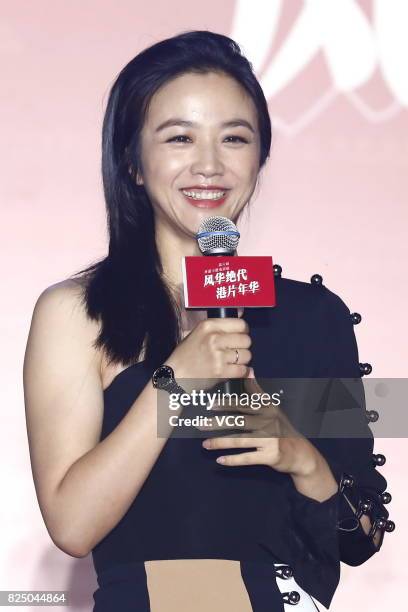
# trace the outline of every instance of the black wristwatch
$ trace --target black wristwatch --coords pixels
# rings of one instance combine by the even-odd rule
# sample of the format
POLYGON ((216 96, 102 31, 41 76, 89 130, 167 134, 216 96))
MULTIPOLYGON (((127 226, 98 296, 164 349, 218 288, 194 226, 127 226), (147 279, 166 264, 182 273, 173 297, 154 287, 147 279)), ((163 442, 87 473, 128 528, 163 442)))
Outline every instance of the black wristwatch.
POLYGON ((186 393, 184 389, 179 385, 175 379, 173 370, 171 366, 165 364, 158 367, 154 372, 152 376, 152 383, 154 388, 165 390, 171 393, 178 393, 182 394, 186 393))

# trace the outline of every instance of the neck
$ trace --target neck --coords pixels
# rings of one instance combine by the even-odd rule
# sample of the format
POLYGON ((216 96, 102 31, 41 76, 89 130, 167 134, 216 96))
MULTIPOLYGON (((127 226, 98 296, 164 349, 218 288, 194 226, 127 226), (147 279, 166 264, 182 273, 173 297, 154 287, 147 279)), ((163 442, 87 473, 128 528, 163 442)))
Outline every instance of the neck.
POLYGON ((185 256, 198 256, 202 255, 195 238, 186 234, 176 233, 173 229, 161 224, 157 224, 156 229, 156 243, 162 265, 164 277, 174 294, 179 304, 183 305, 182 295, 183 293, 182 267, 182 258, 185 256))
POLYGON ((202 255, 195 238, 187 235, 180 235, 167 227, 159 224, 156 228, 156 242, 163 269, 163 273, 166 282, 170 288, 179 307, 181 315, 181 319, 180 323, 183 337, 195 327, 200 320, 207 318, 207 314, 206 310, 194 309, 186 310, 184 306, 182 271, 181 263, 184 256, 196 256, 202 255))

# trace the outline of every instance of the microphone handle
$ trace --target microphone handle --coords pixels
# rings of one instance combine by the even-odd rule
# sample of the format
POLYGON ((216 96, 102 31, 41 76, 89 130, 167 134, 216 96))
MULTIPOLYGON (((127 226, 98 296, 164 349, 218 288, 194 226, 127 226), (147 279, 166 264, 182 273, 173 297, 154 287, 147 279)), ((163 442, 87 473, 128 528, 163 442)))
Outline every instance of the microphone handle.
POLYGON ((207 310, 207 317, 210 318, 238 318, 238 310, 235 308, 212 308, 207 310))
MULTIPOLYGON (((238 310, 235 308, 212 308, 207 310, 207 318, 238 318, 238 310)), ((221 392, 231 394, 236 392, 239 396, 243 391, 243 385, 241 379, 229 379, 222 383, 219 388, 221 392)))

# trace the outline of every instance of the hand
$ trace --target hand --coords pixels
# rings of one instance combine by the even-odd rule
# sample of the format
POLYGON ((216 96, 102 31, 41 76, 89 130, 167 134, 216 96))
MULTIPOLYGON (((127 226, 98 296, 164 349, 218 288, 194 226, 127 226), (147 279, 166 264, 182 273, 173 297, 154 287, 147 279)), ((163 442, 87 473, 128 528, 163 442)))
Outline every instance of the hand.
MULTIPOLYGON (((294 428, 280 407, 270 403, 256 412, 249 406, 241 406, 236 402, 225 406, 217 405, 215 410, 216 414, 233 410, 244 415, 246 433, 207 439, 203 443, 203 447, 212 450, 231 448, 240 448, 257 447, 254 451, 220 457, 216 461, 227 466, 236 466, 260 464, 268 466, 281 472, 285 472, 295 476, 307 476, 315 470, 319 454, 316 448, 301 434, 294 428)), ((244 382, 245 389, 249 395, 265 393, 257 382, 251 369, 244 382)), ((208 427, 198 427, 203 431, 224 431, 223 427, 216 424, 213 417, 213 424, 208 427)))
POLYGON ((207 389, 224 380, 247 377, 249 369, 247 365, 253 356, 249 349, 252 343, 247 322, 242 318, 211 318, 199 322, 196 326, 177 346, 165 362, 174 369, 176 381, 189 393, 194 389, 207 389), (236 353, 235 348, 239 349, 239 362, 235 365, 236 353))

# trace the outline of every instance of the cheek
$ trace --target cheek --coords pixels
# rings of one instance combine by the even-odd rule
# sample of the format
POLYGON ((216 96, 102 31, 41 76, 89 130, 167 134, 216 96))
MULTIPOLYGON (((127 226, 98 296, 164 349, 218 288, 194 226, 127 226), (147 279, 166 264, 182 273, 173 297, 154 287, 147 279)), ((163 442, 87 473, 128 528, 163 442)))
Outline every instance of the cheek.
POLYGON ((165 186, 165 183, 170 184, 179 171, 185 166, 185 161, 181 160, 181 156, 159 150, 153 151, 145 161, 144 167, 146 179, 152 181, 158 185, 165 186))
POLYGON ((257 151, 251 150, 245 151, 247 152, 243 152, 242 156, 235 156, 231 161, 235 173, 237 177, 240 177, 244 181, 251 181, 255 180, 258 174, 259 168, 259 156, 257 151))

